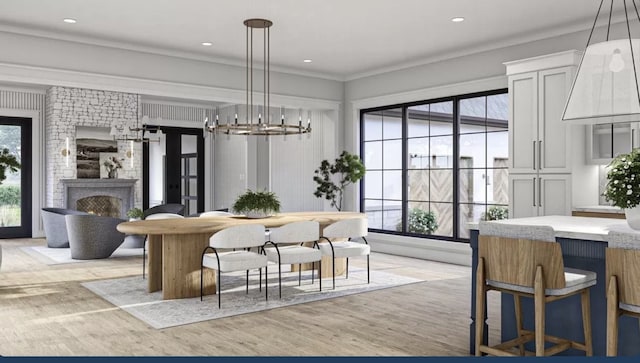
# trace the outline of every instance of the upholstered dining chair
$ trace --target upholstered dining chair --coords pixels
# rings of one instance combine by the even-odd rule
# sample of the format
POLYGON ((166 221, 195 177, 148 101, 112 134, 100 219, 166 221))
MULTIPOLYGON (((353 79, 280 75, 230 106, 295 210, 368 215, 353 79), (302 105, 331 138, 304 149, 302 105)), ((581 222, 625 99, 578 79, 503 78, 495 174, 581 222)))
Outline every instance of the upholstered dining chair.
MULTIPOLYGON (((312 285, 314 280, 314 273, 315 263, 317 260, 319 267, 319 271, 320 291, 322 291, 322 279, 321 266, 322 252, 318 249, 319 229, 319 223, 316 221, 299 221, 286 224, 277 228, 270 228, 269 239, 265 244, 264 251, 271 262, 278 264, 279 297, 282 298, 282 281, 281 264, 297 264, 299 275, 299 286, 301 282, 301 263, 312 263, 312 285), (306 242, 312 242, 314 247, 309 247, 302 245, 306 242)), ((264 232, 262 238, 266 238, 264 232)))
MULTIPOLYGON (((265 267, 265 279, 266 281, 268 259, 263 253, 250 251, 252 247, 263 248, 264 242, 265 226, 256 224, 248 224, 226 228, 217 232, 210 237, 209 245, 203 251, 202 256, 200 288, 201 302, 203 298, 203 282, 204 268, 208 268, 216 270, 217 278, 217 291, 219 308, 221 308, 221 278, 222 272, 229 272, 246 270, 246 291, 248 294, 249 278, 249 269, 260 269, 259 289, 261 290, 261 286, 262 268, 265 267), (232 251, 222 251, 222 249, 235 249, 232 251), (214 253, 207 253, 210 249, 214 253)), ((268 299, 268 290, 265 286, 265 299, 268 299)))
POLYGON ((585 351, 587 357, 592 355, 592 340, 589 289, 596 284, 596 272, 565 268, 560 245, 555 242, 555 232, 552 227, 511 224, 479 221, 478 262, 476 276, 476 321, 485 322, 486 293, 490 290, 495 290, 513 295, 516 319, 517 338, 492 346, 484 345, 484 324, 476 324, 475 351, 476 356, 487 354, 503 356, 508 355, 517 355, 509 349, 519 347, 519 355, 525 355, 525 342, 535 341, 535 350, 536 356, 552 355, 571 348, 585 351), (545 332, 545 312, 547 303, 578 294, 581 296, 584 343, 550 335, 545 332), (534 298, 534 331, 523 328, 521 297, 534 298), (546 349, 545 340, 556 344, 546 349))
POLYGON ((166 204, 162 204, 154 206, 143 211, 143 219, 148 219, 148 217, 154 214, 161 213, 168 213, 175 214, 184 215, 185 206, 181 204, 175 203, 168 203, 166 204))
POLYGON ((640 277, 640 234, 632 232, 610 231, 607 238, 608 246, 606 250, 607 314, 607 356, 617 356, 618 350, 618 330, 619 320, 622 315, 626 315, 640 318, 640 277))
MULTIPOLYGON (((151 214, 145 218, 146 220, 167 219, 175 219, 184 218, 182 215, 173 213, 168 213, 158 212, 160 213, 155 213, 151 214)), ((148 242, 148 238, 144 241, 143 248, 143 279, 145 278, 146 260, 146 246, 148 242)))
POLYGON ((337 221, 324 228, 319 243, 319 247, 323 255, 332 257, 332 261, 333 289, 335 289, 335 283, 336 267, 335 258, 346 258, 346 278, 348 278, 349 262, 350 257, 367 256, 367 280, 370 284, 370 266, 369 262, 370 252, 370 247, 366 239, 368 232, 368 223, 366 218, 355 218, 337 221), (353 238, 361 238, 365 243, 353 242, 353 238), (336 242, 336 239, 347 239, 347 241, 341 242, 336 242))

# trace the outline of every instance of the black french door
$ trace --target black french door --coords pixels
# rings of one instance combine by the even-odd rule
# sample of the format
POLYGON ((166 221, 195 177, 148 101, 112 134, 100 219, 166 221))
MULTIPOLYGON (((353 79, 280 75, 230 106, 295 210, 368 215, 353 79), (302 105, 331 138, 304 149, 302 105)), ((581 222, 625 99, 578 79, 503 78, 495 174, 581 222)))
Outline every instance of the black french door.
MULTIPOLYGON (((165 142, 162 183, 164 187, 163 203, 179 203, 185 206, 185 217, 204 211, 204 142, 201 129, 170 127, 163 126, 158 128, 164 133, 165 142)), ((143 200, 143 208, 149 208, 149 183, 160 182, 149 178, 149 146, 145 143, 143 150, 144 169, 143 174, 144 183, 143 200)))
POLYGON ((32 118, 8 117, 0 116, 0 151, 5 148, 19 160, 21 167, 15 174, 5 170, 6 179, 0 185, 0 238, 23 238, 32 236, 32 229, 31 216, 32 212, 31 187, 31 128, 32 118))

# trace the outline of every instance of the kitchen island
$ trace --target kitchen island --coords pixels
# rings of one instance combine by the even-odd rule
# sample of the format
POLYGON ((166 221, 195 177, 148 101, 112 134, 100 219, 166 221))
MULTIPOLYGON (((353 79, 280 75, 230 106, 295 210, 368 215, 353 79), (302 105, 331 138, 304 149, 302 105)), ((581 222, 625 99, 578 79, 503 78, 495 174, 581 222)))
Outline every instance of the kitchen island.
MULTIPOLYGON (((566 216, 543 216, 535 217, 511 219, 491 222, 500 224, 545 225, 553 227, 556 233, 556 240, 561 246, 565 266, 597 272, 597 284, 591 288, 590 300, 591 306, 593 347, 594 355, 603 357, 606 353, 606 328, 605 251, 607 247, 606 237, 609 231, 613 230, 631 232, 625 220, 615 219, 566 216)), ((580 297, 576 295, 547 305, 545 325, 548 334, 581 341, 583 337, 580 297)), ((624 316, 620 319, 619 356, 640 355, 640 330, 637 318, 624 316)), ((487 322, 475 322, 475 289, 478 247, 478 223, 469 223, 472 253, 470 352, 474 355, 475 324, 480 323, 484 325, 485 332, 484 337, 488 336, 487 322)), ((517 337, 513 297, 509 294, 501 293, 501 340, 505 341, 517 337)), ((530 329, 534 327, 533 299, 523 297, 522 303, 524 327, 530 329)), ((568 350, 563 354, 578 355, 585 353, 575 350, 568 350)), ((535 350, 530 345, 527 350, 535 350)))

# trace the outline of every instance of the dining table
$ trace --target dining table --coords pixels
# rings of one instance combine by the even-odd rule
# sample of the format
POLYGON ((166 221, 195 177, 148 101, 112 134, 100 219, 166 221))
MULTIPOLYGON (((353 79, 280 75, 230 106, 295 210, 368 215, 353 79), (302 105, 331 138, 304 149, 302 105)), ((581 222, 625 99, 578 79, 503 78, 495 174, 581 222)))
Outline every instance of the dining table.
MULTIPOLYGON (((297 221, 319 221, 321 235, 324 227, 340 220, 354 218, 367 218, 366 214, 354 212, 294 212, 292 213, 281 213, 265 218, 248 218, 242 215, 234 216, 192 217, 173 219, 146 220, 123 222, 117 226, 117 230, 126 234, 147 235, 148 271, 147 292, 155 292, 161 290, 163 299, 171 299, 188 298, 200 296, 200 284, 201 262, 203 250, 208 246, 210 237, 217 232, 228 227, 246 224, 263 224, 267 229, 279 227, 297 221)), ((215 271, 211 269, 203 269, 204 295, 216 294, 216 278, 215 271)), ((331 276, 331 256, 323 256, 322 270, 323 276, 331 276)), ((336 259, 336 274, 344 273, 346 263, 342 260, 336 259)))

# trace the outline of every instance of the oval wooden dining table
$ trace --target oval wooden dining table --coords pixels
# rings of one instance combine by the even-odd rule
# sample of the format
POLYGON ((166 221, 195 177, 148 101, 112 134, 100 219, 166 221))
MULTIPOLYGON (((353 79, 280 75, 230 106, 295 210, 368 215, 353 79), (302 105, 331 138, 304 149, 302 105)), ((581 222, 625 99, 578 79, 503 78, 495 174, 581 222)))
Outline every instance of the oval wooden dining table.
MULTIPOLYGON (((282 213, 271 217, 259 219, 250 219, 243 216, 192 217, 181 219, 165 219, 134 221, 121 223, 116 227, 119 231, 128 234, 148 235, 148 292, 162 291, 163 299, 171 299, 195 297, 200 295, 200 272, 202 252, 209 243, 210 237, 216 232, 228 227, 244 224, 261 224, 268 228, 273 228, 297 221, 310 220, 319 222, 321 230, 326 226, 342 219, 359 218, 366 218, 366 214, 353 212, 297 212, 295 213, 282 213)), ((215 272, 210 269, 205 269, 204 282, 204 294, 216 294, 216 279, 215 272)), ((331 266, 330 262, 322 265, 331 266)))

